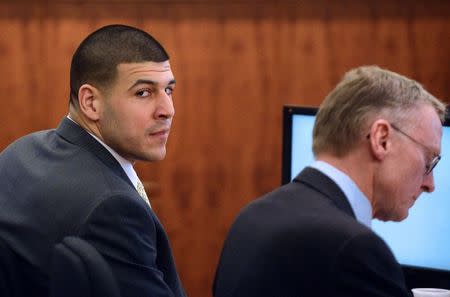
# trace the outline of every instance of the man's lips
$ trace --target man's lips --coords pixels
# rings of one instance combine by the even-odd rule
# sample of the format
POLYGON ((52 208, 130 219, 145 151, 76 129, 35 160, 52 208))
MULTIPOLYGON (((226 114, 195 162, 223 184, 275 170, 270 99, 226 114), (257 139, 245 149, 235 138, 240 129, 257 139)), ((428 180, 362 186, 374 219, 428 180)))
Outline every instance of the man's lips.
POLYGON ((161 136, 168 135, 170 130, 171 129, 162 129, 149 133, 149 135, 154 136, 161 136))

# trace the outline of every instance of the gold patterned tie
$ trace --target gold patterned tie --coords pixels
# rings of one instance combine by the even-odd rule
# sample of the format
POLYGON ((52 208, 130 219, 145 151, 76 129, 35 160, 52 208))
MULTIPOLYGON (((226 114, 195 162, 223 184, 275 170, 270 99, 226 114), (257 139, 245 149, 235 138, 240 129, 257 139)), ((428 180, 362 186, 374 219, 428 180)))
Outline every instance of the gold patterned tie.
POLYGON ((151 204, 150 203, 144 187, 141 181, 138 178, 136 189, 139 194, 148 204, 151 208, 151 204))

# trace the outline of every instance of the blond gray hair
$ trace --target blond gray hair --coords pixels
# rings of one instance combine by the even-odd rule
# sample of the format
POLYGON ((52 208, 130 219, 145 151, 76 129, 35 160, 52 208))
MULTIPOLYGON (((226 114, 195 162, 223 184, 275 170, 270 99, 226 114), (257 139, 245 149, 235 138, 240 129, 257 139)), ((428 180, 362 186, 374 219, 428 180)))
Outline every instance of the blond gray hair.
POLYGON ((357 142, 361 140, 369 126, 369 121, 375 117, 381 115, 391 121, 400 122, 408 116, 408 112, 424 104, 433 106, 441 120, 444 121, 446 108, 444 104, 424 89, 418 82, 393 72, 374 66, 363 66, 351 70, 345 74, 343 78, 325 99, 319 108, 313 130, 313 151, 316 156, 320 153, 327 152, 339 157, 344 156, 354 148, 357 142))

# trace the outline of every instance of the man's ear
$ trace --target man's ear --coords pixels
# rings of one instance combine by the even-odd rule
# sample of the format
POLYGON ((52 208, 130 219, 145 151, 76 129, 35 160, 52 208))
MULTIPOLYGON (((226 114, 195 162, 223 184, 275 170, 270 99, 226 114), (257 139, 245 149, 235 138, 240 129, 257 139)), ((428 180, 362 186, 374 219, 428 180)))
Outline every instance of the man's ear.
POLYGON ((100 115, 101 94, 98 89, 89 84, 83 84, 79 89, 78 95, 78 99, 79 107, 80 111, 84 116, 93 121, 97 121, 99 119, 100 115))
POLYGON ((381 119, 377 119, 370 127, 370 132, 368 136, 370 147, 372 154, 375 158, 379 160, 383 160, 390 151, 392 145, 391 141, 391 137, 393 132, 392 128, 388 121, 381 119))

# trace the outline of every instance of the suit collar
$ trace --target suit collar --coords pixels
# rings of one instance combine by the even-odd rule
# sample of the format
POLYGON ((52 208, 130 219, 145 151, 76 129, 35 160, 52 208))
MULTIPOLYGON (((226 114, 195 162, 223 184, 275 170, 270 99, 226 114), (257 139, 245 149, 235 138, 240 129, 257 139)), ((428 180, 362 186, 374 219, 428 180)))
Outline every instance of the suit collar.
POLYGON ((128 177, 119 163, 104 146, 92 137, 89 133, 76 123, 65 117, 60 123, 56 130, 56 133, 71 143, 72 143, 87 150, 93 154, 98 158, 115 173, 120 177, 130 184, 134 189, 134 186, 128 177))
POLYGON ((355 218, 356 218, 351 206, 348 201, 345 195, 335 182, 328 177, 326 175, 315 169, 310 167, 307 167, 299 173, 294 180, 294 182, 301 183, 306 185, 312 188, 321 193, 330 200, 341 210, 355 218))

